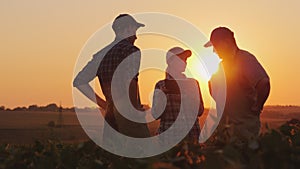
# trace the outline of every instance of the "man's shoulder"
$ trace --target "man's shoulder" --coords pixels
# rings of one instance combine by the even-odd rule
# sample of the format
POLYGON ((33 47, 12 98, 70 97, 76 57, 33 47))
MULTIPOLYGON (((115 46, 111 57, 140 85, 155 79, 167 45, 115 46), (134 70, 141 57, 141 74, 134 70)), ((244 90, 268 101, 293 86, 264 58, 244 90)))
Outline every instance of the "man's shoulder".
POLYGON ((132 53, 135 52, 140 52, 140 50, 137 46, 133 45, 129 46, 130 53, 131 51, 132 53))
POLYGON ((238 53, 238 58, 237 56, 238 62, 240 62, 241 64, 258 63, 258 61, 254 55, 248 51, 244 50, 239 50, 238 53))
POLYGON ((199 85, 199 83, 196 79, 192 78, 187 78, 186 80, 191 83, 195 83, 199 85))
POLYGON ((117 48, 121 48, 121 49, 133 52, 140 51, 140 49, 136 46, 135 45, 123 40, 124 41, 120 41, 115 47, 117 48))
POLYGON ((255 59, 255 56, 251 53, 250 52, 245 50, 239 49, 238 54, 239 57, 244 58, 250 58, 254 57, 255 59))
POLYGON ((258 78, 258 73, 259 75, 260 73, 261 77, 268 77, 268 76, 266 72, 263 67, 254 55, 247 51, 242 50, 241 49, 239 58, 238 60, 240 69, 244 71, 248 72, 248 76, 253 76, 254 73, 258 78))
POLYGON ((135 52, 140 51, 140 49, 136 46, 127 42, 122 41, 116 42, 118 41, 115 41, 111 43, 110 44, 103 48, 93 55, 93 57, 98 58, 99 58, 99 59, 103 57, 107 54, 111 53, 115 53, 115 52, 120 50, 124 51, 135 52))
POLYGON ((165 87, 165 78, 164 80, 160 80, 156 83, 155 88, 156 89, 161 89, 165 87))
POLYGON ((109 51, 113 49, 113 48, 116 44, 117 43, 113 42, 103 48, 101 49, 92 56, 96 59, 100 59, 104 57, 109 51))

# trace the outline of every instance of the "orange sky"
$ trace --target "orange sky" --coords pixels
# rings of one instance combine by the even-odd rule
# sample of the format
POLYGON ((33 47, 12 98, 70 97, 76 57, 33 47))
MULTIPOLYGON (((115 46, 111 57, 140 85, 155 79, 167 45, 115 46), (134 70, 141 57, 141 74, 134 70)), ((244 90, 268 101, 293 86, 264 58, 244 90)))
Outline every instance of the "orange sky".
MULTIPOLYGON (((280 0, 266 1, 255 0, 250 2, 236 1, 182 1, 177 2, 173 0, 155 1, 135 1, 131 0, 123 1, 85 1, 81 0, 47 1, 29 0, 25 1, 9 0, 1 0, 0 5, 0 20, 1 24, 0 35, 0 76, 1 80, 0 97, 0 104, 7 107, 26 106, 33 104, 43 105, 53 102, 57 103, 62 102, 63 106, 72 106, 72 89, 71 84, 74 67, 80 51, 89 37, 101 27, 110 22, 120 13, 162 12, 171 14, 183 18, 194 25, 208 37, 212 29, 221 25, 227 26, 234 31, 239 46, 249 51, 255 55, 270 75, 272 88, 267 104, 300 105, 299 95, 300 91, 300 81, 298 77, 300 73, 298 66, 300 59, 300 48, 296 45, 300 44, 300 22, 299 1, 295 0, 284 1, 280 0)), ((142 48, 142 38, 137 44, 142 48)), ((142 101, 149 102, 146 95, 142 101)))

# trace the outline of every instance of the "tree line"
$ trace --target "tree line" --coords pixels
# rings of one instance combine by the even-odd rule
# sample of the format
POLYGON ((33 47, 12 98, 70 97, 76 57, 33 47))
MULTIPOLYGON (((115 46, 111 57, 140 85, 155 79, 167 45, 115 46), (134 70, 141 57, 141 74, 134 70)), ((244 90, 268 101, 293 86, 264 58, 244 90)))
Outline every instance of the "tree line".
POLYGON ((73 107, 69 108, 65 108, 54 103, 50 103, 52 104, 49 104, 45 106, 31 105, 27 107, 23 106, 24 107, 16 107, 12 109, 8 108, 7 108, 4 106, 0 106, 0 111, 50 111, 57 112, 61 111, 68 112, 75 112, 75 108, 73 107))

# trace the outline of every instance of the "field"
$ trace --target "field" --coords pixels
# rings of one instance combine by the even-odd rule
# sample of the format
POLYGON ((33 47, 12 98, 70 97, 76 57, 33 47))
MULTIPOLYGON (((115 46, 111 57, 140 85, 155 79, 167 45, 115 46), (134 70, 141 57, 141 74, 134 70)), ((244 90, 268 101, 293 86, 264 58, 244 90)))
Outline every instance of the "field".
MULTIPOLYGON (((53 127, 49 126, 49 122, 53 122, 57 124, 59 117, 59 112, 48 112, 26 111, 0 111, 0 143, 24 144, 28 144, 33 143, 37 140, 41 140, 41 141, 49 139, 57 138, 66 143, 77 143, 88 140, 88 136, 87 136, 80 125, 75 112, 63 112, 63 127, 53 127)), ((292 106, 266 106, 262 114, 261 113, 262 130, 264 133, 265 129, 267 123, 269 127, 275 129, 287 121, 293 118, 300 119, 300 107, 292 106)), ((157 128, 158 122, 154 122, 149 125, 151 133, 154 133, 156 128, 157 128)), ((207 115, 204 114, 200 120, 201 126, 207 115)))
MULTIPOLYGON (((165 153, 152 157, 139 159, 122 157, 109 153, 93 143, 84 132, 80 125, 75 112, 63 112, 63 118, 59 118, 59 112, 31 111, 0 111, 0 169, 37 169, 35 168, 52 169, 56 168, 65 169, 97 169, 101 168, 108 169, 194 169, 210 169, 214 168, 227 169, 295 169, 300 167, 300 121, 290 119, 300 119, 300 107, 290 106, 267 106, 261 115, 262 127, 262 133, 256 142, 259 146, 255 148, 249 144, 241 144, 231 139, 231 137, 226 135, 226 130, 222 136, 213 136, 204 144, 196 144, 189 142, 183 141, 165 153), (63 119, 63 126, 58 126, 59 119, 63 119)), ((153 134, 158 125, 158 122, 154 122, 148 126, 153 134)), ((207 115, 206 114, 200 118, 200 126, 207 115)))
POLYGON ((46 112, 8 111, 0 111, 0 117, 1 115, 0 124, 0 143, 25 144, 34 143, 35 140, 45 140, 49 139, 58 138, 66 142, 80 142, 88 139, 81 127, 74 112, 63 112, 64 127, 51 127, 47 124, 52 121, 56 124, 59 116, 58 112, 46 112))

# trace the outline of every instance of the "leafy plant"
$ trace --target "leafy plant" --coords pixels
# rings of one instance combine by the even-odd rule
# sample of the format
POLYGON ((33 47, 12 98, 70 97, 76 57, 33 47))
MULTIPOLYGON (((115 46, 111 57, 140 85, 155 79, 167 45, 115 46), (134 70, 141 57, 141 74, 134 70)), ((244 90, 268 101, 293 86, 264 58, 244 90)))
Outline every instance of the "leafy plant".
POLYGON ((278 168, 283 169, 295 169, 300 167, 300 121, 293 119, 280 126, 278 130, 270 130, 259 136, 258 145, 258 149, 253 149, 248 146, 242 146, 238 144, 226 135, 221 137, 213 136, 204 144, 198 144, 189 142, 185 140, 170 150, 160 155, 149 158, 138 159, 121 157, 110 153, 100 148, 91 141, 84 142, 79 144, 64 144, 56 139, 49 140, 44 142, 38 141, 31 145, 18 145, 4 144, 0 145, 0 169, 94 169, 166 169, 208 169, 212 168, 229 169, 240 169, 245 168, 254 169, 274 169, 278 168))

